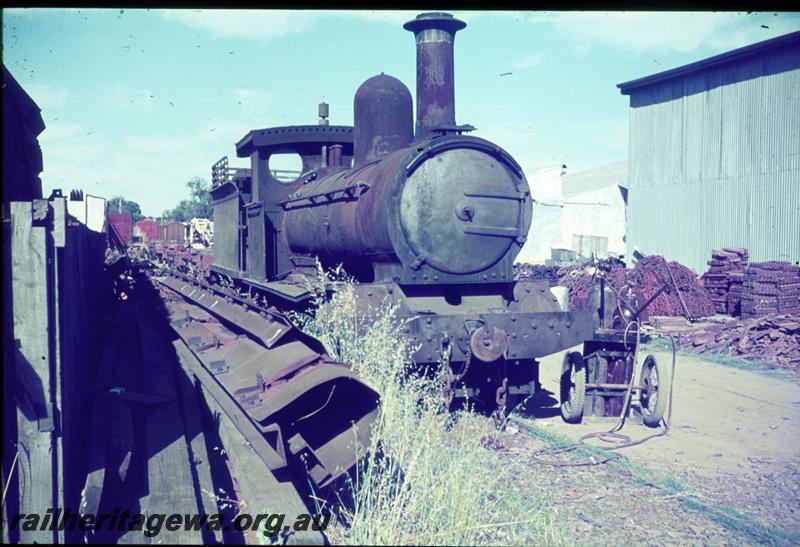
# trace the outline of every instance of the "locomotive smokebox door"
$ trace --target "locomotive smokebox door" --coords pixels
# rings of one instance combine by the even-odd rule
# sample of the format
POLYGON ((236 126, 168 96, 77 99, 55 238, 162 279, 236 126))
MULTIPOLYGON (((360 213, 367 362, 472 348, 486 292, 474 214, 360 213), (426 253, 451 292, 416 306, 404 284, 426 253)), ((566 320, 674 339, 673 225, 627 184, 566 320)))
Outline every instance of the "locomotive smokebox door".
POLYGON ((423 162, 408 178, 401 193, 400 220, 406 241, 412 252, 438 271, 453 274, 470 274, 484 271, 495 265, 506 255, 518 236, 525 236, 525 194, 521 192, 519 180, 508 166, 484 151, 461 147, 443 151, 423 162))

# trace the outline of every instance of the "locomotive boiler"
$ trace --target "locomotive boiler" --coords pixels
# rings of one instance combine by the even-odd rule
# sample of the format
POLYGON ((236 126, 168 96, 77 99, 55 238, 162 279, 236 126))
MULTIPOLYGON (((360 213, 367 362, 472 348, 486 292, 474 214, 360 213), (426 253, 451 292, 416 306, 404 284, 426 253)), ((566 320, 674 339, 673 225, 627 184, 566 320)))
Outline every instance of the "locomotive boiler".
POLYGON ((501 416, 516 398, 532 394, 539 388, 537 358, 580 344, 593 334, 593 314, 562 310, 546 282, 512 280, 512 263, 526 240, 531 223, 532 203, 529 185, 519 164, 500 146, 470 134, 475 127, 456 124, 454 93, 454 38, 467 24, 446 13, 423 13, 403 26, 416 37, 416 124, 413 120, 411 92, 400 80, 382 73, 366 80, 355 93, 353 127, 327 124, 327 105, 320 105, 320 124, 269 128, 251 131, 236 144, 237 157, 250 157, 250 169, 233 169, 224 158, 212 167, 215 240, 213 276, 250 294, 261 295, 279 308, 301 305, 311 296, 303 278, 313 274, 316 259, 330 267, 341 264, 356 280, 360 305, 377 306, 387 300, 398 306, 400 316, 407 319, 406 334, 419 345, 414 362, 427 367, 444 362, 450 395, 469 398, 501 416), (281 181, 269 168, 270 157, 290 151, 302 158, 302 174, 293 181, 281 181))

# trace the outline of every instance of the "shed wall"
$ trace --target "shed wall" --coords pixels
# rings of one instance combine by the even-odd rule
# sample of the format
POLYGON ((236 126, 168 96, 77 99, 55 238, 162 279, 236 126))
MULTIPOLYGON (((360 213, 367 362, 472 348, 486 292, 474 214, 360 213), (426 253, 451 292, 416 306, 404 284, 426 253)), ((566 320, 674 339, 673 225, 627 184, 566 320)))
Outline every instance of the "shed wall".
POLYGON ((647 254, 660 254, 703 272, 712 249, 727 246, 748 247, 752 260, 800 260, 800 47, 792 47, 760 57, 667 81, 631 91, 627 256, 630 261, 634 246, 647 254))

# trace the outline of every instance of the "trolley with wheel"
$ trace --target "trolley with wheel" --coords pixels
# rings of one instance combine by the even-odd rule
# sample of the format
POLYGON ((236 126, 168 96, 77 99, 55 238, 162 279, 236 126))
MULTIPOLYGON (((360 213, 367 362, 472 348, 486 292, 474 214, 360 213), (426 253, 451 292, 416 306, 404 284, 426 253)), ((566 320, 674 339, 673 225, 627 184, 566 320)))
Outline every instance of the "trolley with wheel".
MULTIPOLYGON (((625 343, 623 332, 598 328, 593 339, 585 341, 582 352, 573 351, 565 354, 562 366, 560 391, 561 411, 562 418, 569 423, 580 423, 584 415, 607 417, 619 417, 625 409, 625 402, 629 389, 631 398, 630 411, 649 427, 658 427, 666 410, 669 387, 669 375, 664 364, 660 362, 652 355, 647 355, 634 375, 635 338, 625 343)), ((646 336, 641 336, 639 342, 646 342, 646 336)))
POLYGON ((628 310, 623 310, 621 306, 609 306, 606 302, 609 296, 601 280, 599 293, 597 322, 591 338, 584 341, 582 352, 572 351, 566 353, 563 360, 560 381, 561 416, 567 423, 580 423, 584 415, 608 417, 619 417, 628 412, 639 418, 645 425, 655 428, 661 424, 667 407, 670 377, 665 364, 659 363, 653 355, 648 355, 643 359, 638 359, 638 346, 651 340, 648 335, 639 332, 639 318, 654 299, 669 288, 666 284, 642 305, 638 310, 626 302, 621 302, 628 310), (610 324, 614 328, 606 328, 604 324, 610 324))

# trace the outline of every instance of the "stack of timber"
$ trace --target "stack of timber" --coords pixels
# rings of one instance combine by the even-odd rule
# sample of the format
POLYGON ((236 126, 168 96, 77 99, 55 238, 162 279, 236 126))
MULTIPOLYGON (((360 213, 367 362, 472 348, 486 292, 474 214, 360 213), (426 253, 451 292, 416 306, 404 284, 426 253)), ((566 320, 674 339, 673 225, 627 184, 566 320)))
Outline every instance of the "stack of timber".
POLYGON ((669 333, 682 332, 690 327, 690 323, 683 317, 660 316, 649 316, 649 323, 660 332, 669 333))
POLYGON ((711 295, 711 300, 717 313, 739 316, 741 312, 740 308, 744 280, 748 259, 748 252, 746 248, 726 247, 720 250, 713 250, 712 259, 707 263, 710 267, 708 272, 702 276, 703 285, 711 295))
POLYGON ((755 361, 800 372, 800 317, 796 315, 784 315, 774 314, 761 317, 739 320, 733 320, 723 324, 710 324, 703 327, 684 331, 677 335, 677 342, 682 347, 698 353, 710 353, 727 354, 748 361, 755 361))
POLYGON ((749 318, 778 313, 783 314, 800 314, 800 267, 787 262, 771 261, 770 262, 752 263, 747 267, 741 303, 741 309, 742 317, 749 318))

